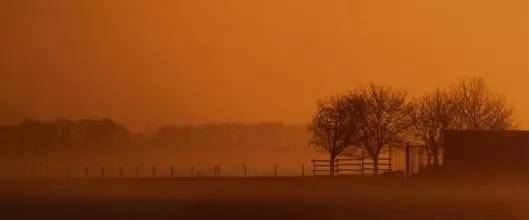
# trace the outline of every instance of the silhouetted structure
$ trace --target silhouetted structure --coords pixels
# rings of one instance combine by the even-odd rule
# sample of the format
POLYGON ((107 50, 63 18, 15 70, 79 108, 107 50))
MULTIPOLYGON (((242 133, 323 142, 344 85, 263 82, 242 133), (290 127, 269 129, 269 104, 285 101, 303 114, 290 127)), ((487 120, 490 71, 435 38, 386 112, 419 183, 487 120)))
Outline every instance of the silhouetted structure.
POLYGON ((454 174, 459 174, 462 176, 475 178, 478 177, 485 178, 489 177, 508 176, 518 177, 529 176, 529 131, 515 131, 511 130, 505 131, 495 130, 447 130, 444 134, 444 169, 447 173, 454 174))

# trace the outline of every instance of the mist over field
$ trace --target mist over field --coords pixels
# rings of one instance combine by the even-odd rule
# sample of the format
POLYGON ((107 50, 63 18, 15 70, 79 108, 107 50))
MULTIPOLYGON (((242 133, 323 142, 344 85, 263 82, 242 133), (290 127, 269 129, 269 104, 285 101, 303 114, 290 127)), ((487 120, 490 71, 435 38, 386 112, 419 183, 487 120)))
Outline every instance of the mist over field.
POLYGON ((24 166, 35 175, 43 175, 44 166, 48 166, 55 171, 55 175, 63 175, 64 166, 71 166, 72 175, 81 175, 85 165, 90 168, 93 176, 101 166, 106 166, 110 174, 115 176, 119 166, 124 167, 128 175, 135 175, 136 166, 140 166, 145 175, 151 175, 152 166, 157 166, 159 175, 169 175, 169 167, 174 165, 177 175, 189 176, 192 165, 196 172, 206 176, 213 175, 213 166, 221 165, 223 175, 242 175, 243 166, 247 166, 248 175, 271 175, 276 163, 281 175, 300 175, 302 162, 306 166, 316 153, 308 144, 310 134, 305 126, 285 125, 281 123, 238 123, 210 124, 195 126, 167 126, 146 134, 130 132, 123 126, 109 119, 95 120, 77 120, 79 121, 61 120, 47 122, 25 121, 16 126, 0 126, 0 142, 2 146, 2 163, 15 168, 10 172, 16 172, 20 175, 24 166))
POLYGON ((0 220, 22 219, 57 220, 85 219, 89 220, 248 219, 307 220, 348 219, 371 220, 529 219, 529 130, 529 104, 527 100, 529 73, 529 1, 429 0, 327 0, 323 1, 283 0, 153 0, 0 0, 0 220))
POLYGON ((526 186, 522 184, 456 183, 449 181, 424 181, 396 179, 362 179, 347 177, 322 178, 281 177, 267 178, 196 178, 174 179, 141 179, 43 180, 16 182, 0 182, 0 192, 3 196, 0 204, 5 209, 0 213, 0 217, 7 219, 146 219, 154 220, 163 219, 312 219, 316 220, 335 219, 392 219, 396 220, 453 219, 481 219, 485 220, 528 219, 529 213, 526 208, 529 194, 526 186))

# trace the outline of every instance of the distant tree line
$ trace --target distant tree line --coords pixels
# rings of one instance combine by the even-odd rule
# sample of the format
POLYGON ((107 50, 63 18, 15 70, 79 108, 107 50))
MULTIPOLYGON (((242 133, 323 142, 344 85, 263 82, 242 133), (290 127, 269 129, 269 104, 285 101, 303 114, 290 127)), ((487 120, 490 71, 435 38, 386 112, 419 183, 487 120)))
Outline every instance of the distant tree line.
POLYGON ((207 124, 196 126, 166 126, 159 129, 152 135, 149 141, 153 144, 167 146, 193 148, 204 148, 209 149, 221 146, 229 148, 268 147, 277 146, 275 147, 288 146, 293 144, 306 145, 309 135, 303 128, 303 126, 288 126, 281 123, 271 122, 263 122, 261 123, 231 123, 207 124))
POLYGON ((331 163, 330 175, 334 175, 334 160, 348 149, 359 149, 365 151, 373 159, 375 172, 378 172, 378 160, 382 149, 387 146, 417 141, 425 146, 428 159, 428 164, 436 167, 440 165, 439 155, 441 151, 442 132, 447 129, 500 130, 512 128, 514 124, 512 106, 508 105, 503 97, 487 87, 483 79, 479 78, 472 78, 460 82, 447 89, 437 89, 419 97, 409 98, 406 92, 389 86, 380 86, 372 84, 320 100, 312 119, 309 129, 312 133, 311 145, 318 150, 328 152, 331 163))
POLYGON ((89 119, 75 121, 67 120, 58 120, 51 122, 44 122, 33 120, 26 120, 15 126, 0 126, 0 144, 3 155, 9 154, 13 154, 21 159, 28 157, 39 155, 52 155, 59 152, 72 152, 77 150, 94 151, 104 151, 126 145, 131 144, 131 135, 127 129, 109 119, 95 120, 89 119))
MULTIPOLYGON (((232 151, 244 152, 259 148, 269 150, 279 154, 288 150, 296 151, 296 149, 305 150, 310 134, 304 126, 285 125, 281 123, 270 122, 256 123, 230 123, 208 124, 193 126, 166 126, 149 133, 133 133, 120 124, 108 119, 102 119, 62 120, 46 121, 26 120, 17 125, 5 126, 0 126, 0 158, 14 158, 18 160, 31 160, 35 158, 59 158, 55 155, 62 155, 66 156, 81 155, 88 153, 93 156, 116 155, 111 153, 119 153, 125 157, 137 154, 139 159, 148 158, 160 158, 155 155, 171 155, 175 158, 185 157, 188 152, 193 151, 206 153, 214 151, 228 154, 232 151)), ((109 157, 119 161, 120 157, 109 157)))

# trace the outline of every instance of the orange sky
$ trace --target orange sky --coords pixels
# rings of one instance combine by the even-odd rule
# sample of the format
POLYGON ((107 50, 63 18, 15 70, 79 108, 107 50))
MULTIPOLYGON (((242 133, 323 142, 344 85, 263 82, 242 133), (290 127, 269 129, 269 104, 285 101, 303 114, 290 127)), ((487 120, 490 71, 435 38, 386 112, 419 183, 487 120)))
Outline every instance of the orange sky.
POLYGON ((418 94, 432 87, 444 86, 468 76, 483 76, 493 86, 504 93, 517 110, 517 116, 524 126, 529 116, 529 104, 526 100, 529 75, 529 3, 523 0, 485 1, 436 0, 338 1, 275 0, 259 1, 237 0, 202 1, 184 0, 150 1, 122 0, 109 1, 105 0, 78 1, 65 0, 9 0, 0 2, 0 49, 0 123, 15 122, 27 117, 39 119, 94 117, 111 117, 135 129, 150 129, 160 125, 234 121, 284 121, 288 123, 308 123, 317 98, 372 81, 406 89, 412 94, 418 94))

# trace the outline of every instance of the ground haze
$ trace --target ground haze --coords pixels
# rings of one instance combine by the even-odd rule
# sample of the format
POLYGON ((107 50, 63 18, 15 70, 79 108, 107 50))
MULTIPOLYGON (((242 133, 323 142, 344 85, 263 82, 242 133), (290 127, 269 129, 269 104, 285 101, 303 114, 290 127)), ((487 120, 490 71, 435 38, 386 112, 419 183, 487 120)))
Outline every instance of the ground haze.
POLYGON ((324 178, 305 177, 293 178, 188 178, 166 179, 121 179, 91 180, 86 179, 13 181, 2 182, 2 216, 8 218, 29 219, 342 219, 526 219, 529 215, 526 208, 529 192, 522 184, 492 183, 461 183, 449 182, 435 183, 425 180, 407 180, 399 178, 354 178, 350 177, 324 178))

